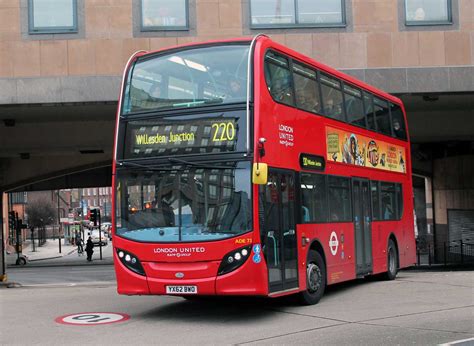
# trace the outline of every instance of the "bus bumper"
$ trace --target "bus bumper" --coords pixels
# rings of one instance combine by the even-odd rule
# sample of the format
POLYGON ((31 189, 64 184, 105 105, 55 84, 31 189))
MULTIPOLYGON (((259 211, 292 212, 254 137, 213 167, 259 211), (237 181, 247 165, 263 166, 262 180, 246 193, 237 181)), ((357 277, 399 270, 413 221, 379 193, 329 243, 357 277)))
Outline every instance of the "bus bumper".
MULTIPOLYGON (((216 275, 221 261, 216 261, 189 263, 172 263, 142 262, 147 277, 141 277, 141 283, 137 286, 137 279, 134 274, 134 283, 131 287, 147 287, 148 293, 134 293, 129 290, 125 292, 118 291, 123 294, 139 294, 162 295, 168 294, 166 288, 168 286, 196 286, 198 295, 267 295, 267 274, 264 265, 257 265, 250 260, 240 267, 230 273, 223 275, 216 275)), ((123 286, 119 281, 119 287, 123 286)), ((173 295, 183 295, 177 293, 173 295)))
POLYGON ((215 295, 215 278, 220 261, 209 261, 207 262, 181 263, 170 263, 144 262, 143 264, 147 277, 150 294, 159 295, 167 294, 166 290, 166 286, 197 286, 197 294, 208 295, 215 295))

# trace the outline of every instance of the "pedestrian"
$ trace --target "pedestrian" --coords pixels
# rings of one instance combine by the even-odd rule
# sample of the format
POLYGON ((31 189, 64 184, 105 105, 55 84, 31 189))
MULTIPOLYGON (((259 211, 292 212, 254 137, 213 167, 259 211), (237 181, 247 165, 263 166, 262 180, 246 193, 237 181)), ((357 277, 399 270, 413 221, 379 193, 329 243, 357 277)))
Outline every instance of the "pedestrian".
POLYGON ((92 257, 94 250, 93 252, 94 244, 92 242, 90 235, 87 240, 85 249, 87 254, 87 261, 92 261, 92 257))
POLYGON ((76 241, 77 251, 79 256, 83 255, 83 250, 84 252, 83 245, 83 240, 82 240, 80 232, 77 232, 76 235, 76 241))

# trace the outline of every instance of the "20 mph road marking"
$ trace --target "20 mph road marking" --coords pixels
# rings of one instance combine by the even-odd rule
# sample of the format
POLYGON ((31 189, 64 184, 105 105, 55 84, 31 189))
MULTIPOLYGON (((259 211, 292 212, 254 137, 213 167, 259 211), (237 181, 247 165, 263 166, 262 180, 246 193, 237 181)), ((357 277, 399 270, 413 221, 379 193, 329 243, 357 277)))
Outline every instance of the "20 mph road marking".
POLYGON ((86 326, 107 324, 121 322, 128 320, 131 317, 128 315, 119 313, 101 312, 88 312, 86 313, 80 313, 61 316, 55 319, 56 322, 62 324, 66 324, 86 326))

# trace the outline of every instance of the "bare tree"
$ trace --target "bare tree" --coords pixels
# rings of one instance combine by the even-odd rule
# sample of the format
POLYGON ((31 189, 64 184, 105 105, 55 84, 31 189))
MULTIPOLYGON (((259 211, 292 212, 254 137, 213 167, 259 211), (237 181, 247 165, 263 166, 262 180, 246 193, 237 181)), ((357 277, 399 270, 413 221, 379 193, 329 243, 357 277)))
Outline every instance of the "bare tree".
POLYGON ((28 220, 28 224, 31 231, 33 246, 34 248, 34 239, 33 234, 36 228, 38 231, 38 239, 40 247, 46 241, 46 237, 45 226, 50 225, 54 223, 56 218, 56 211, 51 201, 44 199, 40 199, 27 204, 26 211, 27 216, 28 220))

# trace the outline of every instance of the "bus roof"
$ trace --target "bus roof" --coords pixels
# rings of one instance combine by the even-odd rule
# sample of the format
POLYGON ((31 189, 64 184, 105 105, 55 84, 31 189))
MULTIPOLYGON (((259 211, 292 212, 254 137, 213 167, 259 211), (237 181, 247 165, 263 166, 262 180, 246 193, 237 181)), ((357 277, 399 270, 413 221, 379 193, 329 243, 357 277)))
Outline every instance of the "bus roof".
MULTIPOLYGON (((402 102, 399 98, 354 77, 338 70, 296 51, 273 40, 269 37, 265 35, 260 35, 257 39, 258 42, 270 42, 271 46, 277 50, 290 56, 296 59, 311 65, 320 70, 364 89, 387 99, 395 103, 402 105, 402 102)), ((251 37, 240 37, 242 38, 237 38, 221 40, 214 40, 198 42, 193 42, 161 48, 157 50, 145 51, 133 54, 135 59, 140 57, 153 55, 165 51, 186 48, 190 47, 205 46, 217 44, 236 43, 250 43, 253 38, 251 37)))

